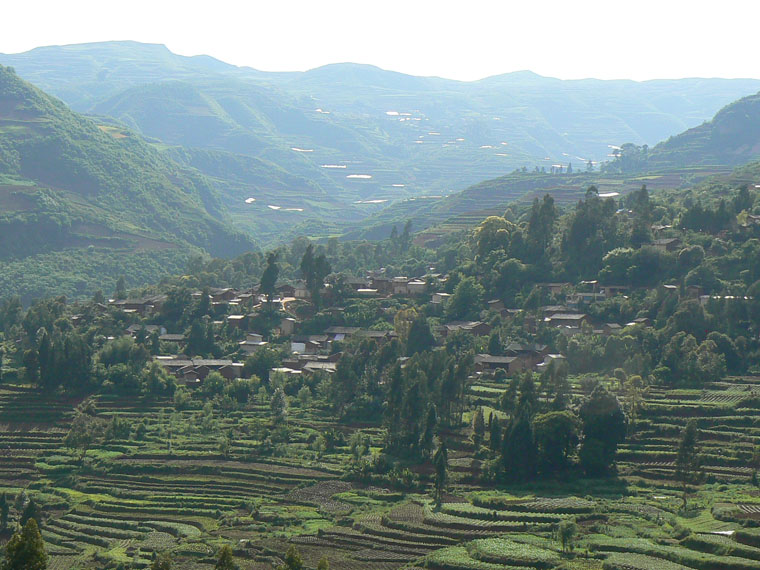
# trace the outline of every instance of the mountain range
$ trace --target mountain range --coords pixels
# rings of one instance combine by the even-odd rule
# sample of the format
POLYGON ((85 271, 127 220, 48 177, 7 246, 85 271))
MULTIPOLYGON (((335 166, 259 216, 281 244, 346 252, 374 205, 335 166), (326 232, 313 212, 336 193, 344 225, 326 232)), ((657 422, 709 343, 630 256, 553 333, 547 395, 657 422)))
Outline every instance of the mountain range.
POLYGON ((235 225, 265 243, 279 242, 298 233, 339 233, 341 224, 356 224, 393 202, 412 197, 447 195, 488 179, 503 176, 516 168, 573 164, 577 168, 609 159, 610 148, 623 142, 650 145, 703 122, 726 104, 760 89, 760 80, 685 79, 641 82, 587 80, 563 81, 526 72, 511 73, 471 82, 412 76, 358 64, 333 64, 305 72, 272 73, 228 64, 207 56, 185 57, 173 53, 164 46, 130 41, 38 48, 22 54, 0 55, 0 62, 14 67, 19 75, 61 99, 78 112, 113 119, 151 141, 187 166, 206 174, 212 180, 235 225))
POLYGON ((24 292, 27 297, 53 289, 76 295, 91 292, 96 283, 109 286, 123 264, 130 265, 136 283, 153 281, 170 271, 179 271, 190 256, 205 253, 225 256, 302 236, 386 237, 392 226, 408 219, 431 235, 503 209, 512 201, 551 192, 560 202, 576 199, 591 182, 607 193, 622 193, 647 181, 653 188, 678 186, 719 173, 757 157, 760 119, 760 80, 685 79, 642 82, 586 80, 563 81, 522 71, 471 82, 405 75, 365 65, 335 64, 301 73, 271 73, 233 66, 207 56, 183 57, 161 46, 127 41, 39 48, 22 54, 1 56, 0 83, 0 263, 5 263, 0 288, 12 288, 20 281, 32 283, 24 292), (66 260, 49 283, 33 269, 66 260), (83 277, 67 279, 60 277, 75 266, 83 277))

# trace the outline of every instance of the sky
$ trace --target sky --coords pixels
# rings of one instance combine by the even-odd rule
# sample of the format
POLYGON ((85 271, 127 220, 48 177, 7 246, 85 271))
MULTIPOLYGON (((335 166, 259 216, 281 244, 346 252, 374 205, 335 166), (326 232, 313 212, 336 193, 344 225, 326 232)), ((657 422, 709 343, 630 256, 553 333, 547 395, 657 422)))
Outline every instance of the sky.
POLYGON ((647 79, 693 77, 760 78, 760 58, 756 58, 760 17, 760 2, 756 0, 634 0, 617 2, 592 0, 561 1, 551 0, 434 0, 249 0, 245 1, 213 0, 132 0, 125 2, 82 0, 27 0, 3 6, 0 53, 17 53, 40 46, 115 40, 130 40, 167 45, 173 52, 185 55, 208 54, 229 63, 270 71, 306 70, 330 63, 347 62, 363 63, 410 74, 472 80, 513 71, 526 70, 563 79, 647 79))

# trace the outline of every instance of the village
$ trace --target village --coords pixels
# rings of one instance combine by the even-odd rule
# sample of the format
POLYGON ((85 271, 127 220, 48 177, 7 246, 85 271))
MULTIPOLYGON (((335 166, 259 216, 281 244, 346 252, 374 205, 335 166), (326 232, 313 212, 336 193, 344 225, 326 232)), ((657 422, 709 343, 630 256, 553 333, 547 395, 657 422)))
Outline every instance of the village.
MULTIPOLYGON (((247 289, 211 288, 206 291, 214 319, 212 323, 217 336, 222 329, 237 340, 238 349, 224 358, 199 358, 187 353, 187 335, 182 331, 169 332, 160 321, 161 310, 167 297, 162 295, 108 301, 108 305, 128 315, 133 322, 124 333, 138 340, 154 335, 163 349, 153 358, 187 388, 199 387, 210 372, 215 371, 227 379, 241 378, 245 359, 263 347, 284 349, 288 355, 270 372, 290 376, 333 373, 342 354, 336 347, 351 339, 370 339, 381 345, 399 335, 392 327, 393 315, 389 315, 388 328, 379 330, 344 325, 340 306, 325 307, 322 312, 332 316, 332 323, 312 335, 301 333, 303 321, 294 309, 296 305, 308 305, 312 295, 303 280, 276 285, 276 296, 269 301, 258 285, 247 289), (268 332, 256 330, 254 323, 262 311, 276 311, 280 321, 268 332)), ((418 278, 392 277, 370 273, 363 278, 345 278, 341 280, 347 287, 347 299, 372 299, 378 301, 393 299, 426 309, 442 323, 433 328, 438 344, 443 346, 448 336, 459 331, 487 339, 501 323, 519 323, 526 337, 533 337, 541 327, 553 328, 568 337, 579 335, 617 336, 626 326, 652 327, 650 318, 637 318, 627 323, 594 322, 583 308, 629 292, 629 286, 601 285, 595 281, 544 283, 535 284, 549 298, 565 302, 540 306, 537 310, 508 309, 501 300, 489 300, 481 313, 481 321, 444 321, 444 308, 453 295, 444 292, 447 276, 433 273, 418 278)), ((541 372, 554 361, 565 361, 566 355, 552 352, 547 344, 504 339, 501 354, 477 353, 474 358, 475 374, 484 377, 512 376, 528 370, 541 372)), ((699 299, 703 305, 710 299, 699 286, 686 287, 685 295, 699 299)), ((679 288, 674 285, 662 285, 665 294, 679 294, 679 288)), ((197 289, 190 294, 196 302, 203 293, 197 289)))

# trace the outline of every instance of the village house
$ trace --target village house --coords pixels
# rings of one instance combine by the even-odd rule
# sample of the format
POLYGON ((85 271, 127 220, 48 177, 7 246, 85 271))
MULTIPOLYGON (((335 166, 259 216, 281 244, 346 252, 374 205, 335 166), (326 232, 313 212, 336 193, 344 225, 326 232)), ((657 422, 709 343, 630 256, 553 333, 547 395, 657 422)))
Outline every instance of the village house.
POLYGON ((159 335, 159 341, 163 342, 181 344, 186 342, 186 338, 184 334, 174 334, 167 333, 159 335))
POLYGON ((209 293, 212 303, 227 303, 231 301, 236 298, 238 294, 237 290, 230 288, 210 288, 209 293))
POLYGON ((476 336, 484 336, 490 334, 493 327, 490 325, 481 321, 451 321, 438 329, 442 337, 445 337, 452 333, 460 330, 463 331, 468 332, 476 336))
POLYGON ((293 294, 288 296, 296 297, 294 298, 298 299, 308 299, 311 297, 311 293, 307 287, 306 282, 302 280, 299 280, 294 283, 293 290, 293 294))
POLYGON ((319 371, 323 372, 332 373, 336 371, 337 364, 335 362, 321 361, 312 361, 305 364, 301 371, 305 374, 312 374, 319 371))
POLYGON ((341 341, 346 339, 357 333, 360 329, 360 327, 331 326, 325 330, 325 334, 328 336, 331 341, 341 341))
POLYGON ((440 292, 434 292, 431 297, 431 304, 437 305, 440 304, 445 304, 450 298, 452 294, 440 292))
POLYGON ((398 336, 394 331, 390 330, 360 330, 355 333, 357 337, 368 338, 376 341, 379 343, 383 343, 389 340, 398 336))
POLYGON ((295 298, 295 290, 296 290, 294 286, 290 284, 283 284, 276 287, 276 291, 280 298, 284 298, 288 297, 295 298))
POLYGON ((553 362, 562 363, 566 362, 566 357, 561 354, 546 354, 543 361, 535 365, 536 370, 540 372, 546 369, 553 362))
POLYGON ((546 318, 545 321, 550 327, 563 327, 575 329, 581 329, 584 324, 589 322, 589 318, 588 315, 581 313, 556 313, 546 318))
POLYGON ((477 354, 474 358, 474 366, 476 372, 492 374, 498 369, 504 369, 509 376, 525 370, 525 361, 515 356, 497 356, 486 354, 477 354))
POLYGON ((568 308, 577 309, 583 305, 588 305, 597 302, 603 301, 608 298, 604 292, 577 292, 567 296, 567 304, 568 308))
POLYGON ((370 280, 365 278, 347 277, 344 281, 345 286, 349 289, 357 292, 363 289, 367 289, 371 288, 370 280))
POLYGON ((126 330, 127 334, 137 339, 140 334, 145 334, 147 337, 154 333, 158 333, 159 335, 163 335, 167 333, 167 331, 165 327, 159 325, 147 324, 131 324, 126 330))
POLYGON ((505 348, 505 355, 517 357, 522 363, 522 365, 525 369, 534 367, 538 363, 543 361, 546 354, 548 354, 548 346, 540 344, 524 344, 516 342, 510 342, 505 348))
POLYGON ((410 280, 407 284, 407 294, 413 296, 420 295, 424 294, 427 290, 427 282, 417 279, 413 279, 415 280, 410 280))
POLYGON ((668 252, 672 252, 677 251, 680 247, 682 243, 679 238, 659 238, 661 239, 656 239, 652 242, 652 246, 662 251, 668 252))
POLYGON ((267 342, 263 340, 263 335, 256 333, 247 333, 246 339, 240 342, 239 341, 239 346, 242 351, 249 355, 256 351, 259 348, 268 344, 267 342))
POLYGON ((377 289, 369 288, 362 288, 356 290, 355 293, 360 296, 365 297, 375 297, 379 296, 379 293, 377 289))
POLYGON ((603 335, 608 336, 619 334, 622 330, 622 326, 616 323, 605 323, 602 327, 601 332, 603 335))
POLYGON ((228 315, 226 318, 227 323, 230 328, 240 329, 244 329, 246 326, 247 315, 228 315))
POLYGON ((152 315, 160 310, 167 299, 167 295, 157 295, 138 299, 110 300, 109 304, 127 313, 135 313, 144 316, 152 315))
POLYGON ((291 343, 291 352, 302 354, 316 354, 322 351, 329 350, 329 337, 325 334, 320 335, 296 335, 292 337, 291 343))
POLYGON ((155 360, 169 372, 189 386, 201 385, 210 372, 215 371, 227 379, 239 378, 242 372, 243 364, 224 359, 203 359, 171 358, 156 357, 155 360))
POLYGON ((370 287, 377 290, 379 295, 389 295, 393 293, 393 282, 390 278, 382 276, 371 276, 370 279, 370 287))
POLYGON ((392 295, 407 295, 409 291, 408 290, 408 284, 410 280, 408 277, 399 276, 392 279, 392 295))
POLYGON ((572 287, 572 284, 568 282, 564 282, 560 283, 558 282, 556 283, 536 283, 535 286, 546 290, 552 295, 556 296, 563 292, 566 289, 572 287))
POLYGON ((292 335, 295 331, 296 326, 297 322, 293 317, 287 317, 282 319, 279 324, 275 329, 276 334, 280 336, 288 336, 292 335))
POLYGON ((603 285, 601 290, 607 298, 611 298, 618 295, 626 293, 630 288, 624 285, 603 285))

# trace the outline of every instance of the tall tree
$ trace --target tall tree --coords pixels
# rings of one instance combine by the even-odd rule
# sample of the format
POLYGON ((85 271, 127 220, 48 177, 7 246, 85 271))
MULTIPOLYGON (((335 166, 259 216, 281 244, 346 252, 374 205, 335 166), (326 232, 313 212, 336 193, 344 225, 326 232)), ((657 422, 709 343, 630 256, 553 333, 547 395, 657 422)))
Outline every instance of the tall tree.
POLYGON ((583 437, 580 452, 581 464, 588 475, 603 475, 607 473, 614 462, 618 444, 625 440, 626 430, 626 418, 616 397, 601 386, 597 386, 589 397, 582 405, 580 409, 583 437))
POLYGON ((225 545, 220 548, 217 561, 215 565, 215 570, 238 570, 238 565, 234 562, 232 549, 229 545, 225 545))
POLYGON ((675 465, 675 479, 680 482, 682 487, 682 493, 683 509, 687 504, 688 484, 697 483, 700 479, 700 467, 701 463, 698 445, 698 437, 699 435, 696 420, 690 419, 683 431, 679 444, 675 465))
POLYGON ((22 529, 14 534, 6 546, 5 553, 5 560, 3 566, 3 570, 45 570, 47 567, 48 556, 45 550, 44 543, 35 519, 30 518, 23 527, 22 529))
POLYGON ((151 565, 149 570, 172 570, 172 559, 169 553, 160 553, 155 559, 151 565))
POLYGON ((473 414, 472 423, 472 439, 475 446, 476 450, 482 445, 485 433, 485 422, 482 407, 478 406, 473 414))
POLYGON ((411 323, 407 338, 407 356, 412 356, 417 353, 429 350, 435 345, 435 340, 429 324, 426 318, 423 314, 418 314, 411 323))
POLYGON ((434 498, 436 509, 440 507, 445 490, 448 477, 448 454, 447 447, 444 441, 442 441, 433 457, 433 463, 435 471, 434 488, 434 498))
POLYGON ((8 524, 10 508, 8 501, 7 496, 4 491, 0 497, 0 530, 4 530, 7 528, 8 524))
POLYGON ((125 277, 123 275, 118 278, 116 283, 114 295, 115 300, 122 300, 127 298, 127 294, 125 277))
POLYGON ((277 252, 270 252, 267 258, 267 265, 262 275, 260 286, 262 293, 266 295, 268 307, 271 307, 271 303, 274 296, 276 283, 277 279, 279 275, 278 256, 277 252))

